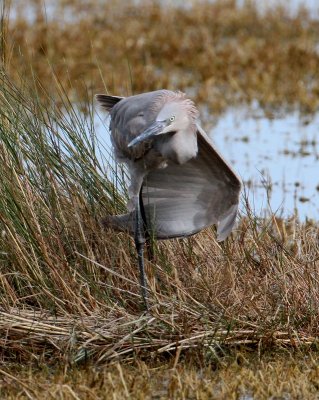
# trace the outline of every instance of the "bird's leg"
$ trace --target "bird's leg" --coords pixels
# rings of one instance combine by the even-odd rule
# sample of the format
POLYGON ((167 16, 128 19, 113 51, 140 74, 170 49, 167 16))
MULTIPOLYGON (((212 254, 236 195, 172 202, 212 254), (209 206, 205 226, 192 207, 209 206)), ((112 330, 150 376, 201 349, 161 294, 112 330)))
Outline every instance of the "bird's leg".
POLYGON ((143 228, 145 240, 145 244, 147 255, 148 260, 150 261, 154 261, 154 250, 152 240, 150 234, 146 217, 145 211, 142 194, 142 187, 139 193, 139 199, 141 216, 143 221, 143 228))
POLYGON ((141 198, 142 187, 140 190, 139 196, 136 196, 135 219, 135 237, 134 235, 136 249, 137 251, 140 276, 141 293, 143 298, 145 309, 147 310, 149 309, 147 299, 147 292, 145 272, 144 263, 144 248, 146 240, 145 235, 145 230, 144 223, 142 215, 141 208, 143 208, 143 212, 144 214, 144 209, 141 203, 141 198))

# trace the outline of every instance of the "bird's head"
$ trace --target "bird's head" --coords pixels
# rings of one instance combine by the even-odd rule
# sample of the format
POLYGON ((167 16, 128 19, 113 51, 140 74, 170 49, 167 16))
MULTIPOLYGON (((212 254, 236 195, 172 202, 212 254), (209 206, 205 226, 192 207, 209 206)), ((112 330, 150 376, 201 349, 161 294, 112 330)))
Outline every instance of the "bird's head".
POLYGON ((195 128, 195 121, 198 116, 198 112, 192 101, 188 99, 177 99, 179 100, 166 102, 160 110, 154 122, 142 133, 129 143, 128 147, 133 146, 143 141, 148 140, 159 135, 161 135, 183 131, 188 131, 195 128))

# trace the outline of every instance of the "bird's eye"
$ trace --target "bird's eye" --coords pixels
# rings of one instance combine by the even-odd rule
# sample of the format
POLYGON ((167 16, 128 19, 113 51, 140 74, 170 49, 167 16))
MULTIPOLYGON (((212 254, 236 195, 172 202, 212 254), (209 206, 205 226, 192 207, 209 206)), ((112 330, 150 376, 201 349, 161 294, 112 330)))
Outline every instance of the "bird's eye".
POLYGON ((169 119, 170 122, 173 122, 175 120, 175 116, 171 116, 169 119))

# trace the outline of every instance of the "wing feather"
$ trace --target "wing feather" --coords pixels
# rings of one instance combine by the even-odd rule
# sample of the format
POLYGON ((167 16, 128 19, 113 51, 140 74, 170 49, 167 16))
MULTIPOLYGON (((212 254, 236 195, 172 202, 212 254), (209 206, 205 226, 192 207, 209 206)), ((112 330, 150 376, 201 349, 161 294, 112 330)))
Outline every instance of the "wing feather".
POLYGON ((241 180, 223 158, 214 148, 204 131, 198 126, 198 153, 197 157, 180 166, 170 161, 166 168, 151 171, 146 177, 143 187, 143 200, 148 222, 157 238, 161 239, 185 236, 191 235, 213 224, 217 225, 218 240, 223 240, 229 235, 235 222, 238 206, 241 187, 241 180))
MULTIPOLYGON (((142 195, 148 226, 157 239, 168 239, 176 237, 183 237, 192 235, 213 224, 217 225, 217 240, 222 241, 230 234, 236 218, 241 187, 241 180, 213 146, 205 132, 198 125, 198 153, 197 157, 181 165, 169 162, 166 168, 151 171, 144 180, 142 195)), ((109 217, 108 224, 120 230, 126 230, 133 234, 134 230, 134 212, 120 216, 109 217)))

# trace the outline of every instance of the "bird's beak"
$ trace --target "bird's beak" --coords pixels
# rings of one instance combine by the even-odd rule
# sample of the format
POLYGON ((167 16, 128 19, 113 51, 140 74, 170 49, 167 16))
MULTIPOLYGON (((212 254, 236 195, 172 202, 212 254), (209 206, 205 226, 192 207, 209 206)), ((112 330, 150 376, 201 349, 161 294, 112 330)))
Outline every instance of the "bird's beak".
POLYGON ((144 131, 138 136, 131 141, 128 145, 128 147, 134 146, 135 145, 143 141, 151 138, 162 133, 163 129, 167 126, 167 122, 165 121, 155 121, 144 131))

